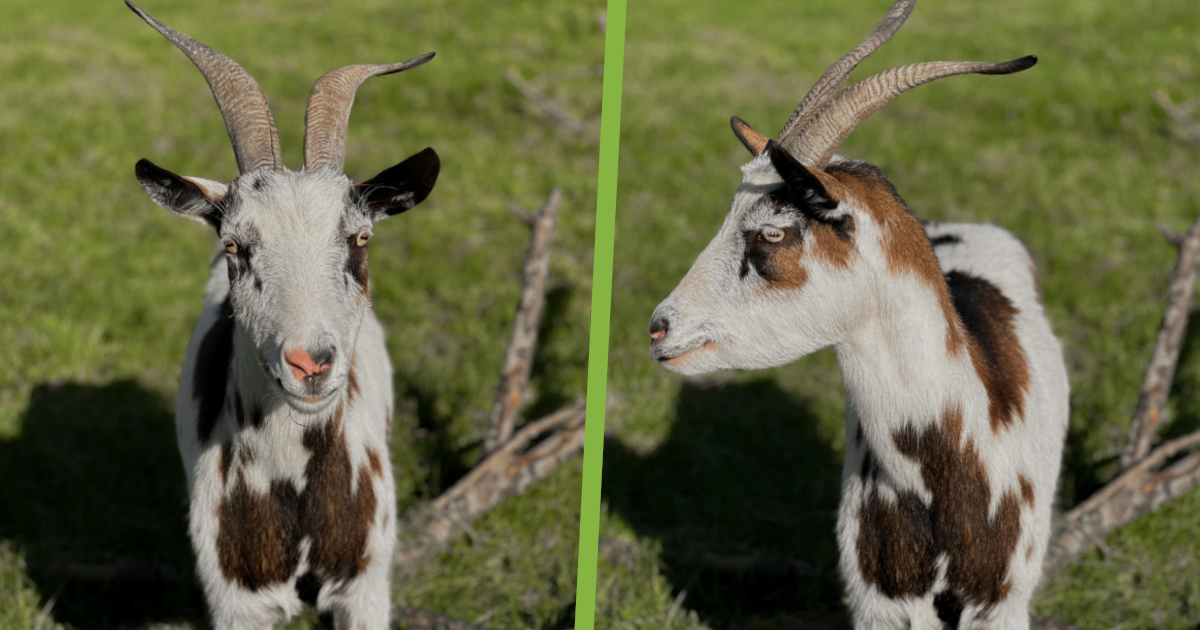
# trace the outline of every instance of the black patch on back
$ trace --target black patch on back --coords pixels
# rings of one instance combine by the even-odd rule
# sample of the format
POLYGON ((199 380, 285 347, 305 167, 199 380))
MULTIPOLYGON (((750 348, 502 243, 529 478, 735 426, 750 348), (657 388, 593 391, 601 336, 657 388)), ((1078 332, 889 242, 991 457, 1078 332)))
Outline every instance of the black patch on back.
POLYGON ((322 585, 321 581, 312 571, 308 571, 297 580, 295 587, 298 597, 304 602, 310 606, 316 606, 319 593, 322 585))
POLYGON ((946 590, 935 595, 933 603, 939 619, 953 630, 957 630, 963 609, 963 603, 961 598, 957 595, 946 590))
POLYGON ((257 429, 262 427, 264 420, 263 410, 258 402, 256 400, 251 408, 250 417, 252 426, 257 429))
POLYGON ((958 235, 952 234, 944 234, 931 239, 930 238, 930 243, 935 248, 942 245, 950 245, 962 243, 962 239, 958 235))
POLYGON ((871 451, 868 448, 864 453, 862 465, 860 472, 860 476, 864 481, 875 476, 875 472, 876 468, 871 451))
POLYGON ((253 189, 257 191, 261 191, 265 186, 265 181, 261 178, 257 178, 252 185, 253 189))
POLYGON ((234 327, 233 310, 228 297, 221 305, 217 320, 209 330, 202 341, 198 354, 193 379, 193 396, 199 403, 199 411, 197 419, 198 436, 201 444, 207 443, 224 406, 228 377, 233 351, 233 337, 234 327))

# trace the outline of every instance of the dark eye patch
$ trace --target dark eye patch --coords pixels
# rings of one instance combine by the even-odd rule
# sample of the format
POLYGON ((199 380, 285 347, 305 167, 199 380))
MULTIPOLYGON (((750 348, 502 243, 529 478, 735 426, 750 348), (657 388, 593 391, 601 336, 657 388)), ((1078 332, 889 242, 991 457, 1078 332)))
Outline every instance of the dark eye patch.
POLYGON ((783 228, 783 238, 779 242, 773 243, 766 240, 760 230, 752 230, 743 232, 745 251, 738 277, 744 279, 752 266, 756 273, 765 280, 772 283, 782 281, 791 271, 776 260, 783 252, 801 246, 804 236, 802 227, 798 225, 783 228))
POLYGON ((361 246, 357 245, 358 231, 347 237, 348 254, 345 270, 347 274, 355 280, 364 295, 369 291, 368 276, 368 254, 369 242, 361 246))

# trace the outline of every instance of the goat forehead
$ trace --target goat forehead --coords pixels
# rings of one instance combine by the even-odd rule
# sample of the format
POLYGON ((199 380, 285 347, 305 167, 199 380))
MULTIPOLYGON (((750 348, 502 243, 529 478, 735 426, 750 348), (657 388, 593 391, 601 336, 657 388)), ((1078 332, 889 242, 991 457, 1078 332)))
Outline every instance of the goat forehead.
POLYGON ((359 226, 343 225, 347 214, 349 180, 343 176, 324 173, 311 174, 291 172, 278 173, 253 173, 244 182, 239 180, 236 224, 252 224, 266 244, 300 238, 315 238, 323 240, 339 235, 342 229, 354 229, 359 226))

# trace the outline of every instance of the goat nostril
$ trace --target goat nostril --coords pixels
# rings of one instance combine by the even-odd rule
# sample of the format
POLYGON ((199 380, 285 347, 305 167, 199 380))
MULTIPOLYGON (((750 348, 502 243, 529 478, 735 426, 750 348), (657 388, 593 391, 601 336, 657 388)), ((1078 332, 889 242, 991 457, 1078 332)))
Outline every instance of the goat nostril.
POLYGON ((297 380, 304 380, 308 377, 329 371, 333 355, 333 350, 323 350, 318 353, 319 362, 306 350, 298 348, 286 353, 283 358, 295 376, 297 380))
POLYGON ((311 355, 314 362, 318 367, 318 371, 323 371, 328 370, 332 362, 335 352, 334 347, 317 351, 311 355))
POLYGON ((664 336, 667 332, 669 328, 669 322, 664 318, 658 318, 653 320, 650 327, 650 335, 652 340, 656 340, 664 336))

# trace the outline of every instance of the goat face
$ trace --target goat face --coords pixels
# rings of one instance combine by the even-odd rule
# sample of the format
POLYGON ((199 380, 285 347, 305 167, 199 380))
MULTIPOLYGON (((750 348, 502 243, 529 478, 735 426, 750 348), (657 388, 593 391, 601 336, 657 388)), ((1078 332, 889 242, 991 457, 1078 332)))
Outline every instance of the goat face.
POLYGON ((327 405, 346 384, 360 324, 370 304, 368 253, 373 223, 416 206, 431 192, 439 171, 438 156, 428 148, 366 183, 355 185, 344 175, 330 168, 309 172, 261 169, 244 174, 228 185, 175 175, 142 159, 136 168, 138 179, 151 198, 172 212, 213 225, 224 245, 230 285, 229 295, 239 337, 257 352, 258 363, 291 405, 302 411, 314 411, 327 405))
POLYGON ((670 296, 657 307, 651 320, 651 355, 668 369, 689 375, 723 369, 751 369, 778 366, 837 342, 855 321, 853 314, 864 308, 872 281, 857 248, 857 229, 862 222, 853 203, 844 203, 840 183, 821 171, 807 169, 772 141, 743 170, 743 178, 723 226, 670 296))

